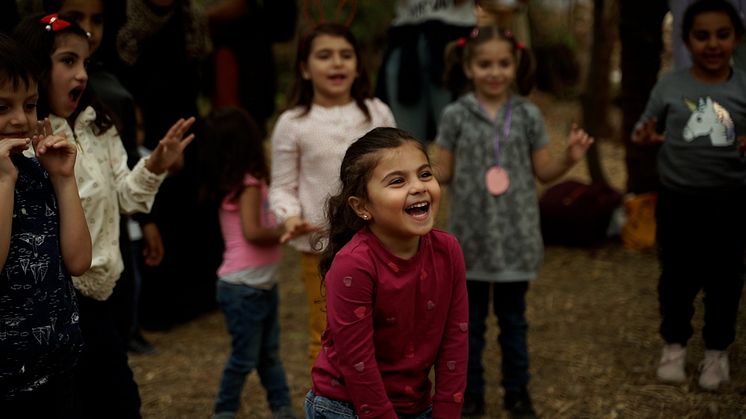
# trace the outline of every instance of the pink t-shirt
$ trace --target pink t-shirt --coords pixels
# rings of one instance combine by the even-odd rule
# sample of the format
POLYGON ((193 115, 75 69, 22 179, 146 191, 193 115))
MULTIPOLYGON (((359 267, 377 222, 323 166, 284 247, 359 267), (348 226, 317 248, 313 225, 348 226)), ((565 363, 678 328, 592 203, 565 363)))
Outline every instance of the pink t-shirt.
MULTIPOLYGON (((258 246, 251 243, 246 239, 243 233, 240 215, 240 207, 238 194, 226 197, 222 203, 219 212, 219 219, 225 246, 222 263, 218 270, 218 276, 222 277, 228 274, 254 268, 278 263, 281 257, 281 249, 279 245, 258 246)), ((266 182, 247 174, 244 179, 244 187, 259 187, 262 193, 261 210, 261 226, 270 228, 276 226, 276 221, 269 208, 267 197, 268 189, 266 182)))

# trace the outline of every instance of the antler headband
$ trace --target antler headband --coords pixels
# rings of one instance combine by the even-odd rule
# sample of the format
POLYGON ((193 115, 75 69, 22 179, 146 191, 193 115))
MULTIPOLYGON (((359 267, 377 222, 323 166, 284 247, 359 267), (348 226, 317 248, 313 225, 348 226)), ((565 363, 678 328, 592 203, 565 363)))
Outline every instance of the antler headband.
MULTIPOLYGON (((331 22, 339 23, 349 27, 352 22, 357 10, 357 0, 337 0, 337 5, 331 22), (342 22, 343 12, 345 12, 346 6, 348 6, 347 15, 346 19, 342 22)), ((321 0, 315 0, 313 6, 315 13, 311 10, 312 6, 308 0, 303 0, 303 15, 311 27, 315 27, 328 21, 325 16, 325 10, 321 0)))

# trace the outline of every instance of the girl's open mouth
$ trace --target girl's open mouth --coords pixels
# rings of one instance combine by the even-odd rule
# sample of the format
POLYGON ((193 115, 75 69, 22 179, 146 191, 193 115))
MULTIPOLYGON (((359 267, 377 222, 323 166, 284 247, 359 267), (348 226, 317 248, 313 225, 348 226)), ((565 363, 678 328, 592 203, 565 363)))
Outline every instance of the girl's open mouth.
POLYGON ((405 210, 408 214, 416 217, 425 215, 428 213, 430 205, 428 202, 420 202, 411 205, 405 208, 405 210))
POLYGON ((84 88, 82 86, 74 88, 70 91, 69 96, 71 102, 75 103, 79 100, 82 95, 84 88))

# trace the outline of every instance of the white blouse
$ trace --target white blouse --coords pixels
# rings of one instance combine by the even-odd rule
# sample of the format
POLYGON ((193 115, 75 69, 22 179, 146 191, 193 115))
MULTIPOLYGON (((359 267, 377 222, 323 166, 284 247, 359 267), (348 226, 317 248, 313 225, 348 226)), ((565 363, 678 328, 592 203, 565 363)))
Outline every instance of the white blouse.
MULTIPOLYGON (((301 116, 302 110, 298 108, 286 111, 279 117, 272 134, 272 166, 269 196, 270 206, 280 223, 293 216, 301 216, 313 225, 322 227, 326 225, 325 214, 325 206, 327 198, 337 193, 340 185, 339 174, 342 160, 349 145, 375 127, 395 127, 395 120, 388 106, 378 99, 367 99, 366 103, 370 112, 371 119, 367 120, 354 101, 342 106, 328 107, 313 105, 308 114, 301 116)), ((291 240, 290 245, 301 251, 309 252, 313 251, 310 234, 291 240)))
POLYGON ((79 277, 73 277, 73 283, 82 294, 100 301, 106 300, 111 294, 117 281, 123 270, 123 261, 119 246, 120 213, 149 212, 159 187, 168 173, 157 175, 149 171, 144 165, 146 158, 141 159, 131 171, 127 165, 127 155, 116 128, 112 127, 98 136, 94 135, 93 125, 96 114, 92 107, 88 107, 78 117, 73 131, 64 118, 50 115, 50 120, 55 134, 63 135, 78 148, 75 166, 75 174, 82 204, 91 236, 93 249, 92 265, 89 271, 79 277))

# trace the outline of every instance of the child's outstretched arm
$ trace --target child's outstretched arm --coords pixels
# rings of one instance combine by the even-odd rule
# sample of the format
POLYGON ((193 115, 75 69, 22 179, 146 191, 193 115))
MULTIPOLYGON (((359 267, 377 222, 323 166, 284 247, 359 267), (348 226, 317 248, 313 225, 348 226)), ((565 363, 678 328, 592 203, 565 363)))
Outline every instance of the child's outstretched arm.
POLYGON ((313 225, 303 218, 299 216, 292 216, 287 219, 283 225, 284 229, 284 232, 280 238, 280 243, 285 243, 297 237, 314 232, 320 231, 320 227, 313 225))
POLYGON ((595 140, 574 123, 568 136, 566 152, 564 158, 560 159, 552 159, 546 146, 533 151, 532 160, 534 173, 541 182, 547 183, 557 179, 565 173, 584 157, 589 147, 595 140))
POLYGON ((4 139, 0 140, 0 270, 2 270, 6 261, 9 250, 12 228, 12 221, 14 202, 14 193, 16 182, 18 175, 18 171, 10 158, 11 154, 21 152, 26 149, 30 143, 30 139, 25 138, 21 139, 4 139))
POLYGON ((175 123, 172 126, 163 138, 159 142, 156 148, 148 158, 145 165, 148 170, 156 174, 161 174, 167 170, 173 165, 179 161, 185 148, 195 138, 193 133, 182 139, 183 137, 196 120, 193 116, 188 119, 180 119, 175 123))
MULTIPOLYGON (((56 195, 60 222, 60 243, 63 262, 69 273, 74 276, 79 276, 83 274, 90 268, 92 256, 92 247, 90 235, 78 192, 78 188, 74 174, 74 168, 76 156, 76 147, 63 136, 42 134, 32 137, 37 158, 48 173, 56 195)), ((52 133, 52 128, 49 120, 44 120, 44 132, 52 133)))

